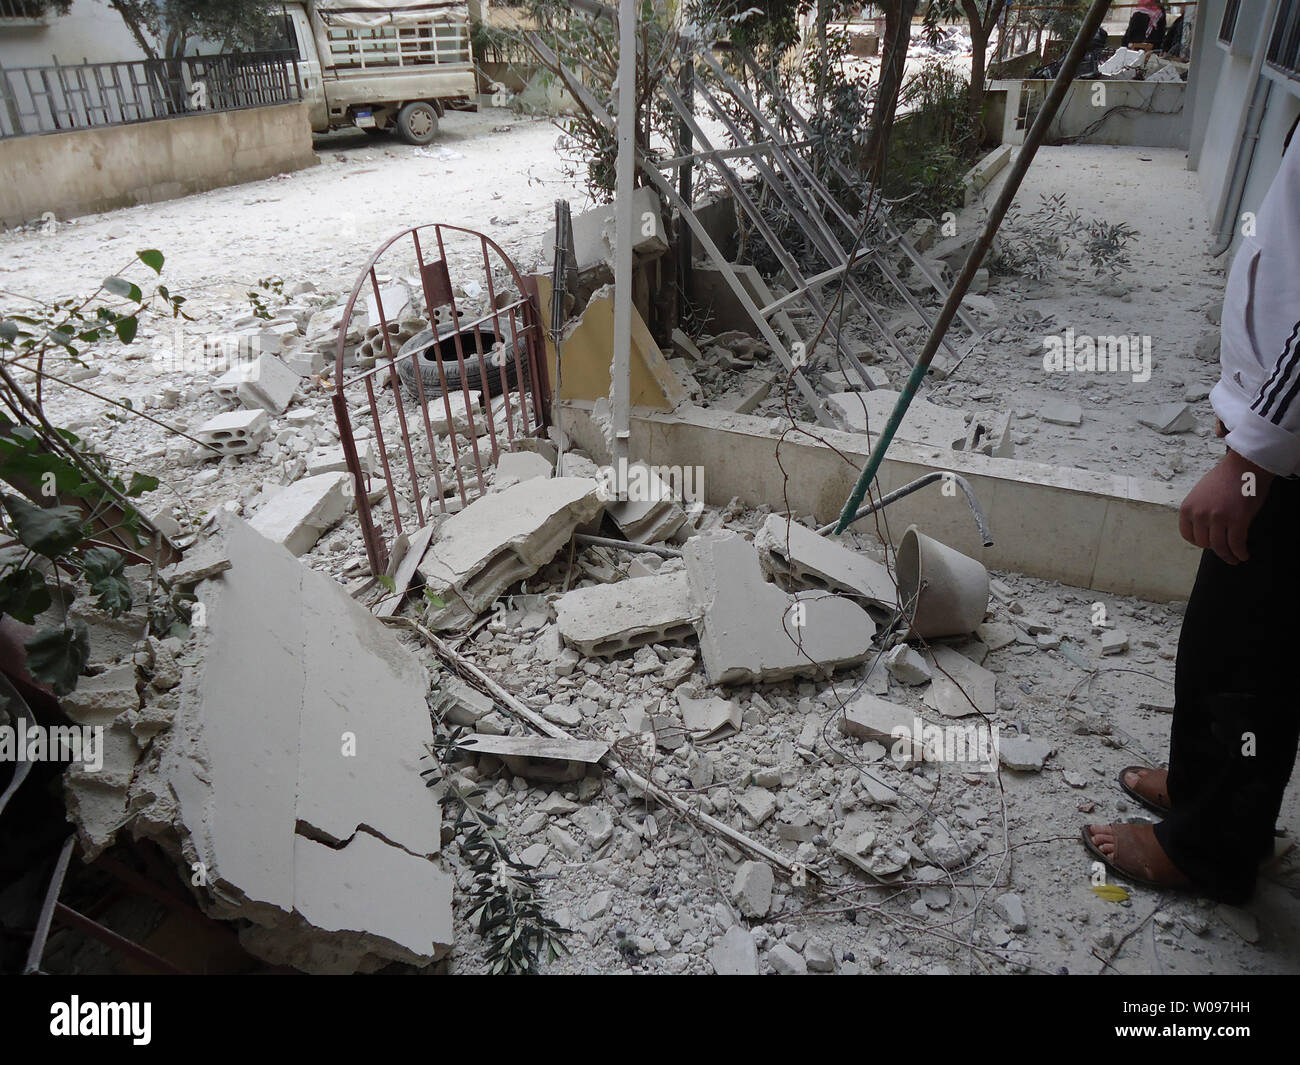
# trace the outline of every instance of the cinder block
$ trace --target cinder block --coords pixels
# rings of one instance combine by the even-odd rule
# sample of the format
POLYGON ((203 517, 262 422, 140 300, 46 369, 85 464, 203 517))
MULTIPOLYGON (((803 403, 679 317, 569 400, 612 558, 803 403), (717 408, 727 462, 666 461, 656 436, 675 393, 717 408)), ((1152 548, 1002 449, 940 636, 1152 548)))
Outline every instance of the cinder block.
POLYGON ((694 636, 696 615, 691 604, 688 581, 684 572, 643 577, 570 591, 558 600, 556 606, 559 632, 566 643, 588 656, 607 656, 647 644, 677 642, 694 636))
POLYGON ((257 451, 270 434, 271 427, 268 415, 264 410, 225 412, 211 419, 194 432, 196 439, 218 449, 227 454, 249 454, 257 451))

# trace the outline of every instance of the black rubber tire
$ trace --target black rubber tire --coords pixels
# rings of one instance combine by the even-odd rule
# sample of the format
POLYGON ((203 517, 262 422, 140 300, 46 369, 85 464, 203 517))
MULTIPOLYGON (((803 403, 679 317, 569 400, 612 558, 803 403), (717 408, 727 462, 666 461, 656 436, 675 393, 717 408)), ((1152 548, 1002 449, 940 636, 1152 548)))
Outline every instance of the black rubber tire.
MULTIPOLYGON (((419 393, 414 371, 418 363, 425 399, 441 395, 442 385, 435 352, 439 342, 445 343, 454 332, 444 326, 439 332, 437 342, 432 329, 421 331, 403 345, 396 358, 398 376, 410 395, 418 399, 419 393)), ((498 366, 488 363, 488 388, 482 388, 480 364, 472 333, 463 330, 462 346, 465 364, 465 388, 495 397, 502 393, 501 373, 498 366)), ((462 391, 460 366, 451 344, 451 351, 444 351, 442 362, 449 392, 462 391)), ((513 391, 518 385, 518 371, 513 353, 506 358, 506 385, 513 391)), ((515 345, 520 367, 527 368, 527 346, 521 338, 515 345)), ((493 334, 484 331, 485 360, 495 339, 493 334)))
POLYGON ((414 101, 403 106, 398 113, 396 120, 397 131, 404 141, 414 145, 427 145, 436 138, 439 126, 439 119, 437 110, 432 103, 421 101, 414 101))

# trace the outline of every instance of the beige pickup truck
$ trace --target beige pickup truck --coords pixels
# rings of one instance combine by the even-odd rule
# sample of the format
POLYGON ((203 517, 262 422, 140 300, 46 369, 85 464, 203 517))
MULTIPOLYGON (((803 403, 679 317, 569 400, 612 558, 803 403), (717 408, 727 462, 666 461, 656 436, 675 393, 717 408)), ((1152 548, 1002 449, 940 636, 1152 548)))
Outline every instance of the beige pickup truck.
POLYGON ((476 88, 470 41, 470 21, 467 3, 424 0, 310 0, 283 5, 283 33, 289 50, 296 53, 296 64, 314 132, 354 127, 373 132, 391 131, 413 144, 428 144, 436 136, 439 119, 447 107, 471 106, 476 88))

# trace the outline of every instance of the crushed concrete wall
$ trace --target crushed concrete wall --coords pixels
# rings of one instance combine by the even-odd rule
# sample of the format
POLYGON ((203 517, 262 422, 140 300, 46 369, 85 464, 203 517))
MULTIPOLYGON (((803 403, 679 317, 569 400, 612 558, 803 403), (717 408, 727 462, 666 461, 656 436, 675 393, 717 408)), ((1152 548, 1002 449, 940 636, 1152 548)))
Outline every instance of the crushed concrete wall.
POLYGON ((315 972, 341 973, 375 969, 391 960, 426 965, 450 948, 452 880, 438 865, 441 819, 438 803, 419 775, 433 733, 427 703, 428 671, 333 580, 308 568, 238 519, 228 518, 222 531, 231 569, 196 588, 205 616, 184 659, 176 717, 137 769, 131 793, 135 835, 156 838, 202 886, 195 888, 205 909, 215 917, 249 921, 240 938, 248 949, 269 961, 315 972))

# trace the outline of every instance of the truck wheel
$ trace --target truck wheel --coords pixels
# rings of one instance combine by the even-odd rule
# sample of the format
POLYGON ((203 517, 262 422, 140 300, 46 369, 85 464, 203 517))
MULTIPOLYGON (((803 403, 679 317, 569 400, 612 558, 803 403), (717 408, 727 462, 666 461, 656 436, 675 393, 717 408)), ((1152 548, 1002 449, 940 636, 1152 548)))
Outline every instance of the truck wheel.
POLYGON ((401 137, 409 143, 417 145, 428 145, 436 136, 438 131, 438 115, 432 104, 421 101, 409 103, 402 107, 397 116, 397 128, 401 137))

